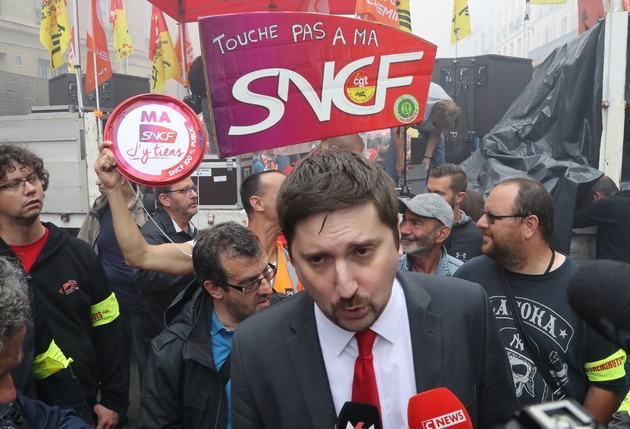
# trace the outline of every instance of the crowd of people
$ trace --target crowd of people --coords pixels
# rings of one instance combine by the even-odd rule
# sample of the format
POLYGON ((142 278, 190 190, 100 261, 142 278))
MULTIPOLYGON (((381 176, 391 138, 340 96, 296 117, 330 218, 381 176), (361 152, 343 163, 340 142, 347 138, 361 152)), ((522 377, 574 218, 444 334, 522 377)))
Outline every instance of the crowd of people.
MULTIPOLYGON (((131 354, 136 354, 141 383, 139 428, 333 428, 346 401, 366 402, 377 406, 385 428, 407 428, 407 403, 414 394, 446 386, 465 406, 474 428, 488 428, 508 422, 522 406, 568 397, 577 401, 603 425, 611 421, 626 387, 625 352, 601 337, 570 309, 565 291, 579 263, 549 246, 556 222, 551 197, 541 183, 521 177, 500 182, 485 199, 468 191, 465 173, 459 166, 442 162, 428 170, 427 192, 406 200, 397 198, 394 181, 378 163, 363 156, 363 141, 357 136, 345 136, 329 140, 329 149, 318 150, 288 166, 289 174, 274 169, 253 174, 243 181, 240 191, 248 227, 230 221, 199 231, 191 221, 198 210, 197 186, 189 179, 155 190, 151 200, 116 171, 116 158, 105 141, 95 167, 102 196, 96 200, 77 238, 40 218, 49 177, 41 158, 24 148, 8 145, 0 147, 0 423, 17 427, 20 419, 35 427, 115 429, 128 423, 131 354)), ((586 196, 574 219, 575 227, 599 224, 597 256, 626 261, 628 230, 623 208, 628 196, 603 175, 586 196)))

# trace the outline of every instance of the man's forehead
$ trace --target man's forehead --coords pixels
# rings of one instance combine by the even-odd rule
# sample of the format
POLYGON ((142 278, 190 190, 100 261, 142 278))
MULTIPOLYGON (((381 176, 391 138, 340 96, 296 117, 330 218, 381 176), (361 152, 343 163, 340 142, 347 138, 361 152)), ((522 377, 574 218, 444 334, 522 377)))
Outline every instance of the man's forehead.
POLYGON ((435 220, 435 218, 428 217, 419 215, 411 211, 410 209, 406 208, 405 213, 404 211, 403 216, 408 220, 420 220, 424 222, 428 221, 435 220))
POLYGON ((263 252, 260 257, 249 257, 225 253, 220 254, 221 261, 226 273, 227 277, 234 278, 242 278, 247 271, 258 271, 257 269, 262 267, 263 269, 268 263, 268 259, 265 253, 263 252))
POLYGON ((492 204, 498 204, 510 206, 512 205, 515 198, 518 193, 518 189, 517 185, 513 184, 499 184, 493 189, 488 197, 487 203, 489 202, 492 204))
POLYGON ((194 184, 194 183, 190 177, 189 177, 185 179, 171 186, 171 187, 186 186, 193 186, 194 184))

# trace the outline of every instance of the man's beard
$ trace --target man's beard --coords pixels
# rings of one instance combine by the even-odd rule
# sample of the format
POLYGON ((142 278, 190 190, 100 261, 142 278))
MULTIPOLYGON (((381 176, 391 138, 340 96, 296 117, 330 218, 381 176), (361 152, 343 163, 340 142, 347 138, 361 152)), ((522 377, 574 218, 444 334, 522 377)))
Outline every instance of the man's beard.
POLYGON ((411 243, 403 247, 403 252, 413 257, 423 257, 431 253, 435 246, 436 242, 436 235, 435 230, 430 236, 426 236, 420 239, 414 237, 413 235, 403 236, 403 239, 407 239, 412 238, 414 239, 411 243))
POLYGON ((483 254, 492 259, 504 268, 514 271, 524 267, 527 261, 527 257, 523 248, 517 241, 515 234, 511 233, 506 237, 497 240, 495 236, 489 233, 484 232, 483 235, 490 237, 492 242, 483 244, 481 249, 483 254))

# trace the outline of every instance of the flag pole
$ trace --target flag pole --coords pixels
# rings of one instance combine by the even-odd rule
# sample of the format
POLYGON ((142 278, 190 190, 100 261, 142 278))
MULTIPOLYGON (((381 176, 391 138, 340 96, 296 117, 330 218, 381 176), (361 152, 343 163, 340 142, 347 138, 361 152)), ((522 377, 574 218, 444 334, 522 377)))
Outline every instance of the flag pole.
POLYGON ((179 27, 179 37, 181 45, 182 67, 183 65, 182 75, 182 79, 184 83, 185 81, 186 95, 189 96, 190 94, 190 90, 189 86, 187 82, 187 69, 186 46, 185 31, 185 27, 184 16, 180 12, 179 27))
MULTIPOLYGON (((96 48, 94 41, 93 40, 94 46, 92 46, 93 52, 94 71, 95 85, 96 110, 100 112, 100 103, 99 90, 98 71, 96 57, 97 53, 96 48)), ((98 140, 100 144, 103 141, 102 126, 102 115, 97 114, 98 127, 98 140)))
POLYGON ((80 41, 79 23, 78 16, 78 4, 79 0, 75 0, 74 17, 75 36, 72 42, 74 46, 75 56, 75 60, 74 64, 76 80, 77 90, 77 98, 79 109, 80 114, 83 114, 84 111, 82 95, 81 72, 81 64, 80 41))
POLYGON ((530 9, 530 0, 526 0, 526 7, 524 19, 524 41, 523 45, 524 49, 523 55, 524 59, 529 57, 529 23, 530 17, 529 19, 530 9))

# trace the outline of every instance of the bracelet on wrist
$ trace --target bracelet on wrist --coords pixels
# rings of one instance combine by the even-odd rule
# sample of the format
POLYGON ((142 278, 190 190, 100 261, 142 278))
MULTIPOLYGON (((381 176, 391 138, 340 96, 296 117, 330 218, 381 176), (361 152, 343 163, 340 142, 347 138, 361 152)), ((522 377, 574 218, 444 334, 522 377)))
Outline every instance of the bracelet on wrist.
POLYGON ((429 156, 426 156, 426 155, 422 158, 425 159, 430 159, 433 157, 429 156))

